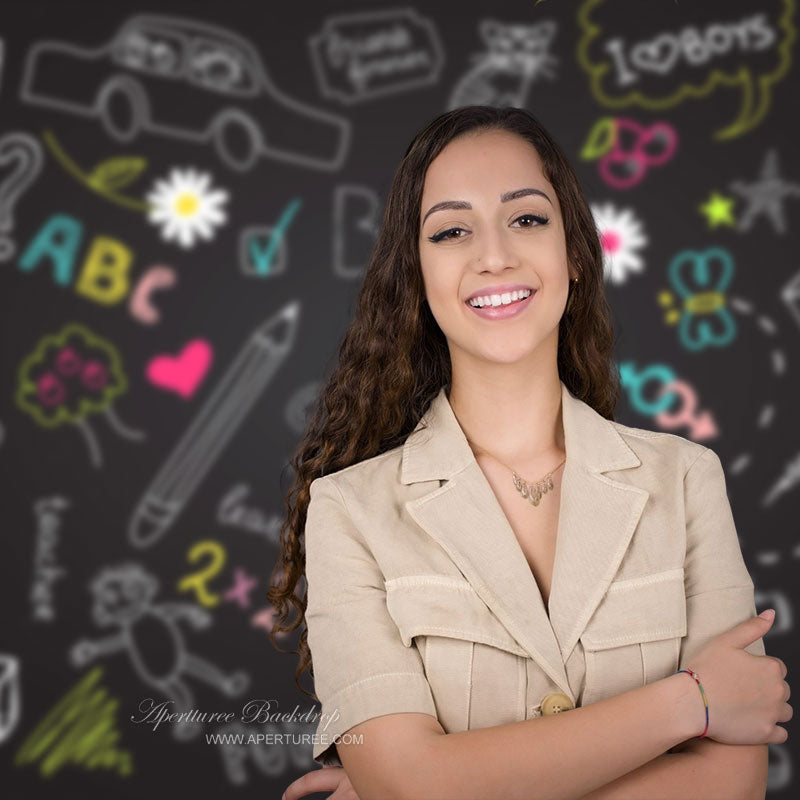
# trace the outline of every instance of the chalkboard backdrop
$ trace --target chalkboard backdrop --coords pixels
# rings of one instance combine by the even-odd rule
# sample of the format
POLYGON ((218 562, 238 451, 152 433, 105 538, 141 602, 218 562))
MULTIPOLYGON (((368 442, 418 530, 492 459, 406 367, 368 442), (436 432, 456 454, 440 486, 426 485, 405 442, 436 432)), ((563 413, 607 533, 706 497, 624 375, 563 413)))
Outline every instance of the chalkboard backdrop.
MULTIPOLYGON (((778 609, 766 651, 794 664, 800 430, 797 363, 800 328, 800 173, 796 0, 725 1, 632 0, 394 3, 131 2, 4 2, 0 8, 0 496, 2 631, 0 646, 0 792, 4 798, 279 797, 290 781, 311 768, 314 703, 294 686, 295 656, 278 653, 268 640, 274 612, 266 598, 291 471, 286 465, 347 323, 395 167, 416 130, 442 111, 465 104, 517 105, 532 110, 559 140, 580 174, 604 241, 607 288, 620 338, 615 355, 625 390, 616 417, 625 424, 676 433, 712 447, 723 460, 742 549, 756 586, 756 605, 778 609)), ((796 796, 794 739, 770 747, 769 797, 796 796)))

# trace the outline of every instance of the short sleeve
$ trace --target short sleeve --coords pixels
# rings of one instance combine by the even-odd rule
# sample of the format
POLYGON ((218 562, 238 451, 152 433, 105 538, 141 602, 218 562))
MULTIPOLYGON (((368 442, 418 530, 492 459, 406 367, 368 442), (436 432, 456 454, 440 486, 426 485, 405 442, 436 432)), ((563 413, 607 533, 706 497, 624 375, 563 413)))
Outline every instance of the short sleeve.
POLYGON ((351 519, 339 487, 327 476, 312 481, 305 530, 305 564, 307 587, 307 606, 305 612, 308 645, 311 652, 315 692, 322 706, 313 747, 313 759, 324 766, 341 766, 333 739, 357 724, 377 716, 400 712, 421 712, 436 716, 435 706, 418 648, 404 646, 397 627, 387 610, 384 577, 366 541, 351 519))
MULTIPOLYGON (((687 634, 682 641, 678 669, 691 667, 693 658, 712 638, 755 616, 754 585, 743 558, 727 493, 725 476, 720 459, 713 450, 707 447, 688 469, 684 481, 687 547, 684 567, 687 619, 687 634)), ((759 638, 744 649, 754 655, 765 655, 763 639, 759 638)))

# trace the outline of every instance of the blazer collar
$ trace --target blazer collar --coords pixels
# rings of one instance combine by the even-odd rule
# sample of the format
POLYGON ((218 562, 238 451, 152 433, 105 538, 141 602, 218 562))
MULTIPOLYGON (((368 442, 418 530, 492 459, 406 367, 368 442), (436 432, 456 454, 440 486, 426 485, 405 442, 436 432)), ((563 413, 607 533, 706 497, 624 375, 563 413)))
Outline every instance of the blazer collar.
POLYGON ((648 490, 613 478, 604 473, 638 467, 641 462, 610 421, 572 394, 561 380, 562 419, 564 428, 566 459, 562 479, 555 559, 548 610, 516 537, 492 489, 479 466, 442 388, 402 448, 401 482, 405 484, 430 481, 432 491, 405 503, 408 513, 446 551, 492 612, 561 690, 576 701, 566 676, 565 664, 618 569, 648 499, 648 490))

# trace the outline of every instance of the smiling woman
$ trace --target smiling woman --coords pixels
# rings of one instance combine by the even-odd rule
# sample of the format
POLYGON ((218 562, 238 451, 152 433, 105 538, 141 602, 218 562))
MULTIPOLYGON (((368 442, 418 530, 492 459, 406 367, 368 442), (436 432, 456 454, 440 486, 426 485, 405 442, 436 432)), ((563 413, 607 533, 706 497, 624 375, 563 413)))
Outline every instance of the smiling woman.
POLYGON ((534 116, 524 109, 470 106, 442 114, 416 135, 397 170, 354 315, 292 463, 296 474, 270 596, 279 613, 271 638, 302 624, 296 678, 309 667, 322 709, 312 751, 317 763, 343 769, 312 772, 288 787, 287 800, 330 788, 340 798, 531 798, 588 798, 764 797, 767 744, 787 738, 776 722, 791 718, 785 665, 765 654, 762 638, 770 623, 755 616, 754 589, 739 548, 720 461, 711 449, 674 434, 629 427, 613 420, 620 389, 612 358, 614 339, 598 231, 576 175, 558 145, 534 116), (716 746, 666 752, 701 734, 716 746), (705 693, 684 673, 689 667, 702 678, 705 693), (285 625, 291 607, 300 615, 285 625), (295 592, 304 577, 306 596, 295 592))
MULTIPOLYGON (((506 365, 539 348, 540 353, 548 352, 552 358, 549 378, 551 399, 553 394, 559 326, 568 290, 568 278, 578 279, 578 268, 570 267, 557 194, 545 174, 540 157, 528 141, 505 129, 466 134, 450 142, 429 166, 421 201, 424 212, 419 239, 420 262, 427 301, 439 327, 447 333, 452 356, 461 359, 464 351, 471 351, 468 360, 482 357, 491 360, 507 375, 506 365), (532 178, 533 186, 513 186, 522 175, 532 178), (506 350, 505 356, 498 361, 498 346, 506 350)), ((524 450, 536 453, 546 441, 531 441, 524 450)), ((517 370, 519 377, 531 386, 530 375, 517 370)))

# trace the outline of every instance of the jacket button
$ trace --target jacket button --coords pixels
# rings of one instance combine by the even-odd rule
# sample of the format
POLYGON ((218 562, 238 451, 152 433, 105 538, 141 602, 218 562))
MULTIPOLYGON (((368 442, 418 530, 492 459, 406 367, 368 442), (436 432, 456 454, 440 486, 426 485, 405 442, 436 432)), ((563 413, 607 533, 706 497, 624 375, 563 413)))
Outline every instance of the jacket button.
POLYGON ((551 715, 574 709, 574 705, 568 696, 562 693, 547 694, 542 700, 541 705, 541 711, 542 715, 551 715))

